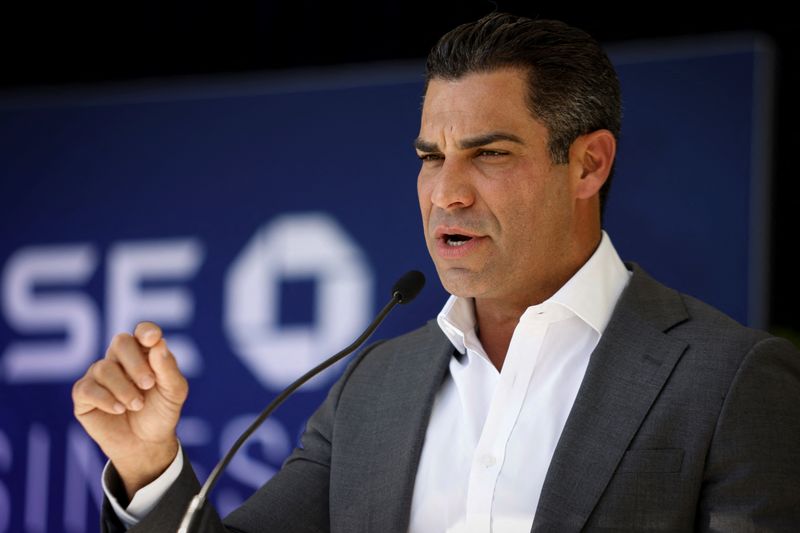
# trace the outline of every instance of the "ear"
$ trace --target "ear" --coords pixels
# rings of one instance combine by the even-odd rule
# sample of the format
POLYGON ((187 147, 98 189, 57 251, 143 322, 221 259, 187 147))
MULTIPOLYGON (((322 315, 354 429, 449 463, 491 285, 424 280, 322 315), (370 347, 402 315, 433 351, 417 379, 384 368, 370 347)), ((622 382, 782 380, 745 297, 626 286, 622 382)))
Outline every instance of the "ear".
POLYGON ((575 180, 575 198, 580 199, 588 199, 597 194, 610 175, 616 152, 616 140, 610 131, 602 129, 578 137, 570 147, 570 165, 573 166, 575 180))

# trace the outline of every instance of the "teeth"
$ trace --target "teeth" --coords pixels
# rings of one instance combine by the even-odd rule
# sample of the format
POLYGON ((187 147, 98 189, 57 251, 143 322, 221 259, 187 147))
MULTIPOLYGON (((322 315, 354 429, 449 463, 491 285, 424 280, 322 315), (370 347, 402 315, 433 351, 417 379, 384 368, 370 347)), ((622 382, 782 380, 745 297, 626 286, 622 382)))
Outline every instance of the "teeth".
POLYGON ((449 239, 446 241, 449 246, 453 246, 456 247, 464 245, 464 244, 469 241, 465 240, 458 241, 456 240, 449 239))

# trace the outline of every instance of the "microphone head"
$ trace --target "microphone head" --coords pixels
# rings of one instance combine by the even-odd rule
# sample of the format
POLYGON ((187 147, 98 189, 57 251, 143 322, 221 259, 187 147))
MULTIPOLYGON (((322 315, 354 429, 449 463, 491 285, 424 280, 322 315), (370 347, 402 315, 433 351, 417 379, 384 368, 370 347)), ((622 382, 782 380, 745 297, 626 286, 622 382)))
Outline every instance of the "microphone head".
POLYGON ((425 282, 425 277, 421 272, 413 270, 404 274, 394 285, 392 289, 392 298, 396 299, 398 303, 405 304, 414 299, 424 286, 425 282))

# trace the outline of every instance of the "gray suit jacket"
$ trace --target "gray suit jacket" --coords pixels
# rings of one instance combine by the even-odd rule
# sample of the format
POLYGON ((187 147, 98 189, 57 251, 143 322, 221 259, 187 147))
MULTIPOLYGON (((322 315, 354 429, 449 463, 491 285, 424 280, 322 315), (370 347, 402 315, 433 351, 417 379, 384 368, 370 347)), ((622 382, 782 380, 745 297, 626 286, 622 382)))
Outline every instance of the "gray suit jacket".
MULTIPOLYGON (((786 341, 740 325, 704 303, 661 285, 633 264, 634 272, 594 353, 550 465, 533 522, 533 532, 620 531, 800 531, 800 353, 786 341)), ((281 471, 227 518, 224 526, 212 509, 206 515, 206 531, 279 532, 402 532, 407 531, 415 474, 433 401, 454 350, 434 321, 415 331, 366 349, 351 364, 308 423, 301 446, 287 460, 281 471)), ((187 459, 183 473, 154 511, 132 531, 174 531, 190 498, 199 488, 187 459)), ((120 526, 106 504, 102 527, 111 532, 120 526)))

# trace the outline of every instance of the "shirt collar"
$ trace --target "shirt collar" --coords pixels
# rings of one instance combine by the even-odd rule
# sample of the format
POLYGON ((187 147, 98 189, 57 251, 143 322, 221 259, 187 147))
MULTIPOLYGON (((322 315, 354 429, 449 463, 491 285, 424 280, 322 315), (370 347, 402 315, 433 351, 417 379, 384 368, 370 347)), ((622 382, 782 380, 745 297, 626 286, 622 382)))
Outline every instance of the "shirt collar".
POLYGON ((446 302, 444 307, 437 317, 437 322, 444 333, 449 339, 455 348, 462 354, 466 352, 467 336, 476 336, 475 331, 475 325, 474 298, 463 298, 451 295, 446 302))
POLYGON ((599 334, 602 335, 610 319, 617 300, 628 283, 631 273, 625 267, 618 255, 607 233, 603 230, 600 244, 594 253, 578 272, 549 299, 568 308, 599 334))
MULTIPOLYGON (((550 298, 536 307, 542 306, 551 302, 559 304, 569 310, 600 335, 604 332, 619 297, 627 284, 631 274, 624 266, 606 232, 602 231, 600 244, 586 263, 550 298)), ((474 299, 451 295, 436 319, 439 326, 457 350, 463 354, 467 347, 480 346, 475 331, 474 299)))

